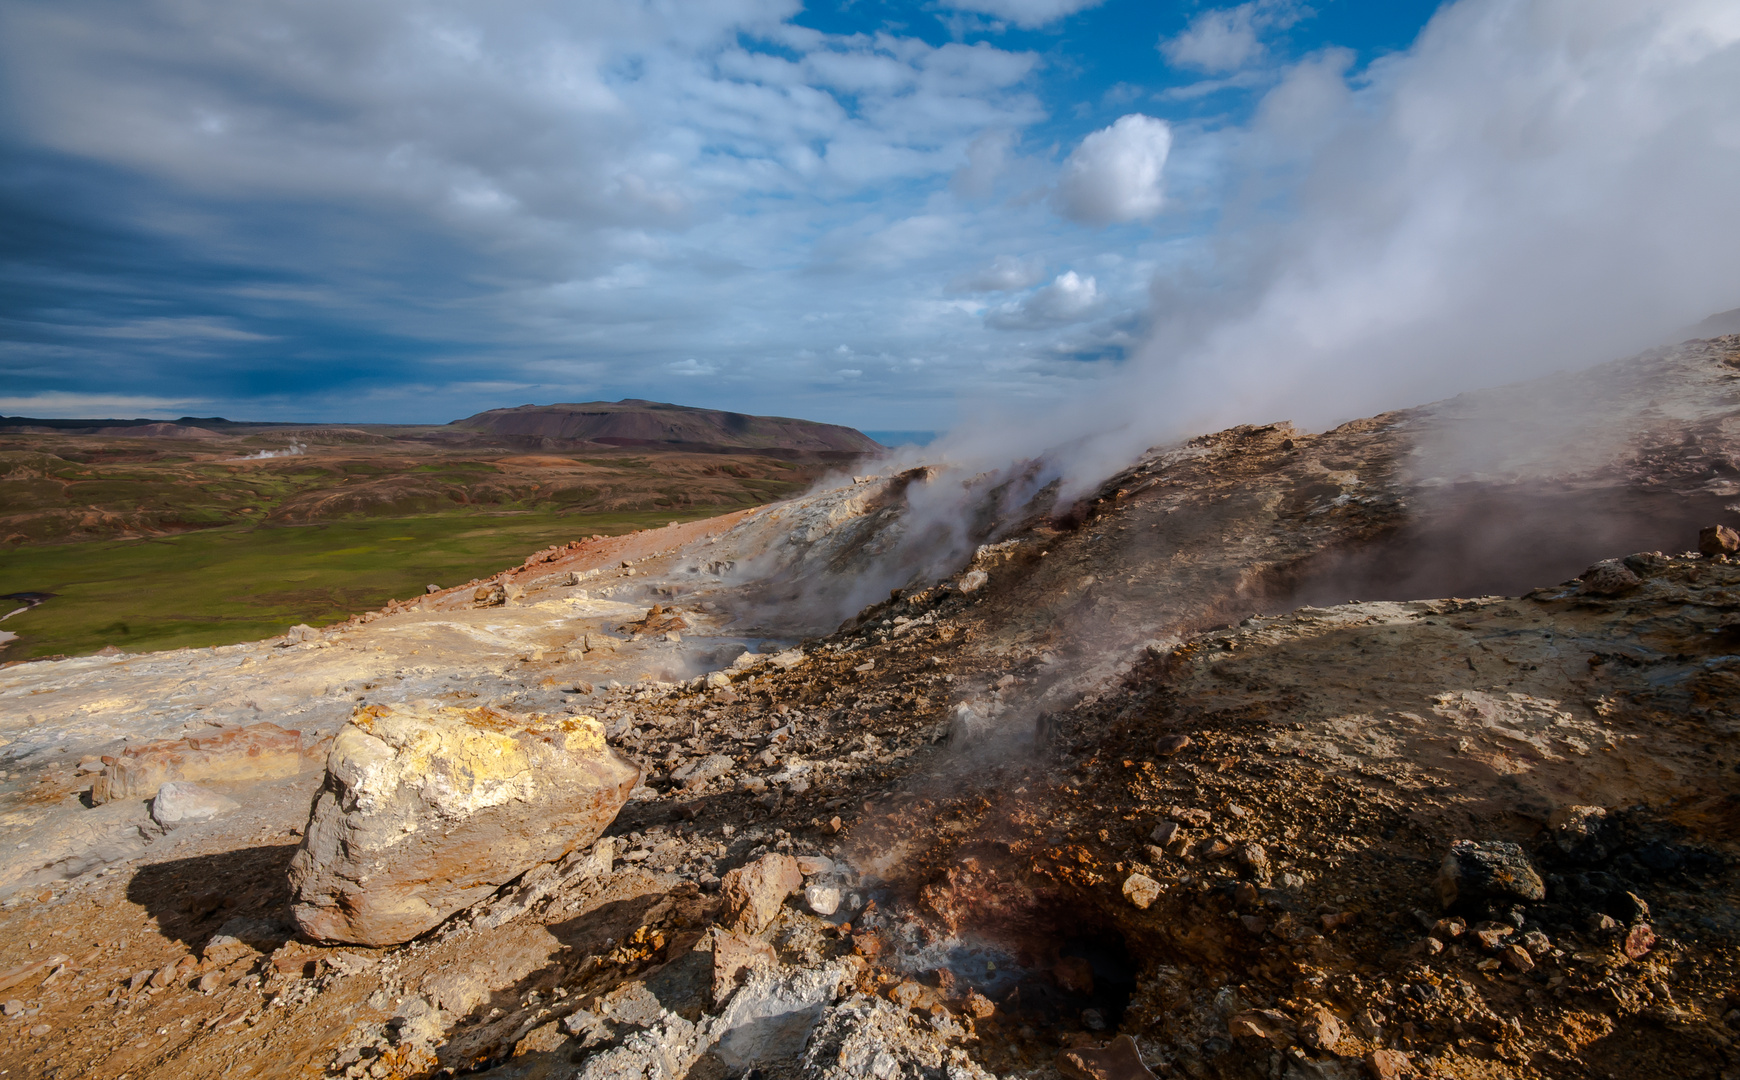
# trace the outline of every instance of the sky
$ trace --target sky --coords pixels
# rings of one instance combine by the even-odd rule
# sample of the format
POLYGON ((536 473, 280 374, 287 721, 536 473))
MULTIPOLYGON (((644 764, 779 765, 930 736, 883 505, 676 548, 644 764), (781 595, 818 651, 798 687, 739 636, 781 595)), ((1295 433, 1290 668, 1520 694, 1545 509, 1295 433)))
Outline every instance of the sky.
POLYGON ((1639 348, 1740 299, 1740 10, 1731 0, 1344 0, 1159 3, 1130 0, 493 0, 489 3, 297 0, 9 0, 0 19, 0 414, 440 423, 496 406, 636 397, 888 429, 973 428, 1014 455, 1035 439, 1117 439, 1107 454, 1196 425, 1285 417, 1322 422, 1639 348))

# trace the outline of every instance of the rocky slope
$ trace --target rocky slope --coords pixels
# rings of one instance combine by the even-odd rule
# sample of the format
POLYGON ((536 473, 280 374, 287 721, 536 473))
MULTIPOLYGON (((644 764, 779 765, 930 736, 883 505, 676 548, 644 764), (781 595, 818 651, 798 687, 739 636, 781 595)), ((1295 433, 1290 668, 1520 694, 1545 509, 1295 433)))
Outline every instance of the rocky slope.
POLYGON ((6 1066, 23 1075, 669 1076, 963 1077, 1142 1076, 1727 1076, 1738 1066, 1734 855, 1738 561, 1690 550, 1740 491, 1740 339, 1729 338, 1310 434, 1279 425, 1238 428, 1149 453, 1080 505, 1058 506, 1046 485, 1012 505, 1007 480, 925 471, 869 477, 726 518, 547 549, 493 579, 406 601, 339 627, 218 650, 24 664, 4 671, 0 977, 6 1066), (604 838, 529 871, 408 944, 371 950, 296 937, 287 880, 334 735, 359 707, 424 708, 417 702, 599 720, 611 747, 645 772, 604 838), (135 783, 156 760, 237 803, 207 820, 165 829, 135 783), (934 530, 936 493, 966 491, 969 526, 934 530), (1599 425, 1600 439, 1566 440, 1565 425, 1599 425))

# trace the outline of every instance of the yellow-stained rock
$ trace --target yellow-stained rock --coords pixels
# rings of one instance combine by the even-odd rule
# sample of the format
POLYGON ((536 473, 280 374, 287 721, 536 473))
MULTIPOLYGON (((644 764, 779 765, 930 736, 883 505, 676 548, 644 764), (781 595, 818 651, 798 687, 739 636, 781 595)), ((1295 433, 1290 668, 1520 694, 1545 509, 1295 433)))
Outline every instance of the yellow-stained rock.
POLYGON ((289 870, 296 922, 315 939, 379 946, 407 941, 528 870, 594 841, 613 819, 639 780, 639 770, 606 746, 602 727, 594 718, 513 713, 487 707, 464 709, 431 705, 361 708, 333 741, 323 786, 314 803, 304 841, 289 870))

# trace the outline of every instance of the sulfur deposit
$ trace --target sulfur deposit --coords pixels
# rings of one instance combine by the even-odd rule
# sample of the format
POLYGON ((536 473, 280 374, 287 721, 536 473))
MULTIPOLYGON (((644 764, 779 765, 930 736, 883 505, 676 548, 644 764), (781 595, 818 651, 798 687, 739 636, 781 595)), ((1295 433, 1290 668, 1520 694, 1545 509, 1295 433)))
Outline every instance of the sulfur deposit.
POLYGON ((525 872, 591 844, 610 823, 640 777, 639 771, 606 746, 601 724, 589 717, 547 717, 480 708, 374 706, 362 709, 335 737, 301 848, 289 867, 294 917, 301 930, 315 940, 382 946, 407 941, 525 872))

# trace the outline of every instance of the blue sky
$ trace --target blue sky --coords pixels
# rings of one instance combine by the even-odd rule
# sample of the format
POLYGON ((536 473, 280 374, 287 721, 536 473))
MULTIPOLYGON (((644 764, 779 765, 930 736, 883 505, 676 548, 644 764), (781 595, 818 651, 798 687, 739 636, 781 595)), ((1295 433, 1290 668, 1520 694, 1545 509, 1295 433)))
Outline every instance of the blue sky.
POLYGON ((961 416, 1139 392, 1181 401, 1168 423, 1208 422, 1235 408, 1281 408, 1337 373, 1375 371, 1372 351, 1441 324, 1504 328, 1458 344, 1484 360, 1421 359, 1421 372, 1367 379, 1375 403, 1517 368, 1512 349, 1548 360, 1628 344, 1740 300, 1732 252, 1734 152, 1718 105, 1735 100, 1737 22, 1723 3, 1539 0, 1461 0, 1444 8, 1403 0, 1259 0, 1231 5, 1076 0, 443 2, 303 0, 12 0, 0 26, 0 413, 440 422, 498 405, 635 396, 891 429, 944 428, 961 416), (1589 235, 1607 251, 1667 262, 1666 240, 1694 247, 1666 281, 1637 288, 1647 269, 1590 277, 1589 235), (1513 266, 1528 296, 1497 286, 1513 266), (1205 376, 1233 371, 1236 393, 1205 376), (1265 368, 1278 351, 1309 358, 1265 368), (1645 150, 1674 170, 1640 167, 1645 150))

